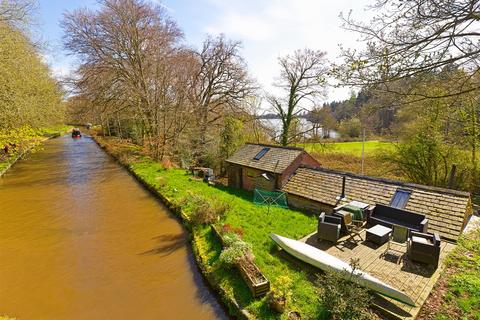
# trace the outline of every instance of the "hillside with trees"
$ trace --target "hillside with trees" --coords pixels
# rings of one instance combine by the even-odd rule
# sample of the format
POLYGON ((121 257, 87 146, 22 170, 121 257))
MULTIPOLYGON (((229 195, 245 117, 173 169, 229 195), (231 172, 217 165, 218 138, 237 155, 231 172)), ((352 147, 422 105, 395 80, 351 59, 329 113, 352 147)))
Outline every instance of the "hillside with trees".
POLYGON ((43 62, 39 48, 30 38, 27 32, 29 12, 32 8, 32 3, 26 2, 1 2, 0 13, 0 146, 8 148, 9 145, 17 146, 35 136, 37 130, 64 122, 61 88, 51 74, 47 65, 43 62))

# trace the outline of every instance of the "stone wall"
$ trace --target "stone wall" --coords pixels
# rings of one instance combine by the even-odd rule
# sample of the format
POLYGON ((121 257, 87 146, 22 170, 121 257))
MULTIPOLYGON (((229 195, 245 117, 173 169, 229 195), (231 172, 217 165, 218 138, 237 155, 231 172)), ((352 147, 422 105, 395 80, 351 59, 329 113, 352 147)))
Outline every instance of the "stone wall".
POLYGON ((288 204, 291 208, 295 208, 310 213, 317 215, 321 213, 321 212, 332 213, 334 207, 332 206, 308 199, 291 194, 287 194, 287 198, 288 204))

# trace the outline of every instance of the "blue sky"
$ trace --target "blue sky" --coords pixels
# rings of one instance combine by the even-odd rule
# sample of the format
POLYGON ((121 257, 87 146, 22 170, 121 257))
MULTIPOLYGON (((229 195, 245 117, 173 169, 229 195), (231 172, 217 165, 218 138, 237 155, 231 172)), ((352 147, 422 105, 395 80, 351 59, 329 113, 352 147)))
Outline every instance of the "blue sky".
MULTIPOLYGON (((348 13, 351 9, 355 17, 361 20, 366 20, 365 7, 374 0, 231 0, 227 1, 217 0, 166 0, 161 2, 173 19, 177 22, 184 32, 186 41, 191 46, 198 47, 207 34, 225 33, 228 38, 242 41, 243 46, 242 53, 248 64, 252 76, 267 90, 272 90, 271 85, 278 73, 277 57, 305 47, 326 51, 329 59, 335 60, 339 53, 338 45, 360 48, 362 44, 356 41, 357 35, 347 32, 341 28, 340 12, 348 13)), ((96 0, 39 0, 38 22, 35 26, 34 35, 45 43, 45 56, 55 75, 59 76, 66 75, 75 68, 76 62, 62 50, 61 40, 63 34, 60 24, 64 12, 83 7, 94 8, 98 6, 96 0)), ((336 89, 330 88, 326 101, 348 98, 350 88, 336 89)), ((149 0, 159 4, 161 0, 149 0)))

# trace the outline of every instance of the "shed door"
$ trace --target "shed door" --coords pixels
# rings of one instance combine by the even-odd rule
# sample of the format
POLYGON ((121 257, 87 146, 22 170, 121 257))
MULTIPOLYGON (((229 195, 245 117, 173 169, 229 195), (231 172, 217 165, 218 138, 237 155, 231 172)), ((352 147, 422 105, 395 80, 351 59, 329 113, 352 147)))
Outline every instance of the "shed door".
POLYGON ((241 186, 241 167, 235 166, 231 166, 228 171, 229 172, 228 177, 228 183, 229 187, 238 188, 242 187, 241 186))

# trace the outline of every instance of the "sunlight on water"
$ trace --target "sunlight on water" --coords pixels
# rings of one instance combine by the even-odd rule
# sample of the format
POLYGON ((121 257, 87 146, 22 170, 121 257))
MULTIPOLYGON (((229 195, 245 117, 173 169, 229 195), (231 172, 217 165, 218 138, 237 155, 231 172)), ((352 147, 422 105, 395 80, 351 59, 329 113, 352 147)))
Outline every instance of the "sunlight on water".
POLYGON ((79 140, 63 137, 47 142, 44 149, 17 163, 0 181, 0 313, 21 319, 204 319, 226 318, 224 313, 205 286, 192 260, 185 233, 179 224, 156 199, 140 187, 138 183, 116 164, 88 136, 79 140))

